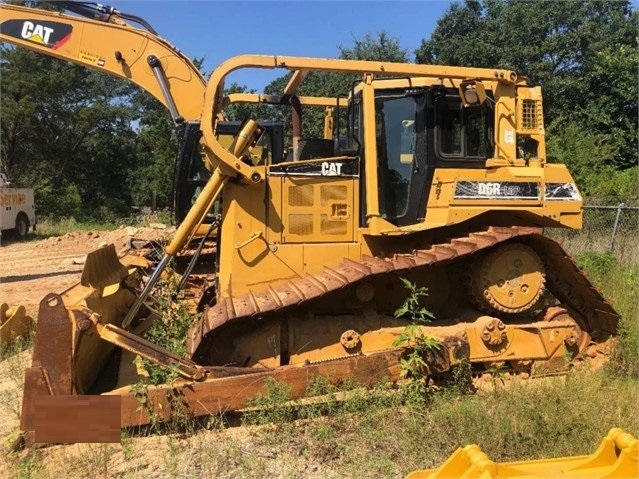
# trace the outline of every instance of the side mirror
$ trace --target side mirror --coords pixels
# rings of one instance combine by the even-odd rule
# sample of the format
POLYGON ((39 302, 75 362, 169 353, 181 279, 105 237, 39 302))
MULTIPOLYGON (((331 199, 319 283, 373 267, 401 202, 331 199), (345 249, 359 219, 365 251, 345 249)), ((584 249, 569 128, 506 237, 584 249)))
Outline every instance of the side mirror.
POLYGON ((460 83, 458 90, 464 107, 477 106, 482 104, 486 99, 486 95, 485 88, 482 82, 477 80, 465 80, 460 83))

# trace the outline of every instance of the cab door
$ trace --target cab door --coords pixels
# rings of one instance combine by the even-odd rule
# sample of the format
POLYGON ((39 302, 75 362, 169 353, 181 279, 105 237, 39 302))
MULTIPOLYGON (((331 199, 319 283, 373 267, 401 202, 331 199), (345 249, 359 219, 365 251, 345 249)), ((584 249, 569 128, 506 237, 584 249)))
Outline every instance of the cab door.
POLYGON ((389 222, 398 226, 413 224, 424 216, 425 193, 428 167, 427 154, 426 101, 427 97, 426 90, 413 90, 409 93, 403 90, 392 91, 378 91, 375 98, 375 116, 379 210, 382 218, 389 222))

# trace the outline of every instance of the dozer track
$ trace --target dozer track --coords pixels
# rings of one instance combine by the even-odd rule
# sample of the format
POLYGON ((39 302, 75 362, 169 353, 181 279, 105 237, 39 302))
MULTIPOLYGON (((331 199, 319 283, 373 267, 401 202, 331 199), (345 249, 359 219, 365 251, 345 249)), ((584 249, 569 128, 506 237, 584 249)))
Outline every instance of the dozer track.
MULTIPOLYGON (((512 360, 518 367, 536 360, 548 361, 557 351, 546 350, 546 358, 516 343, 505 333, 506 325, 518 330, 547 327, 550 321, 570 320, 575 328, 564 337, 568 352, 574 357, 616 333, 618 314, 556 242, 543 236, 540 227, 491 227, 484 231, 475 232, 430 247, 388 257, 363 257, 357 261, 346 259, 341 263, 314 274, 257 292, 226 298, 207 309, 201 320, 190 332, 187 345, 194 361, 201 364, 276 367, 289 364, 300 364, 393 348, 392 343, 406 323, 392 316, 400 303, 384 304, 385 296, 398 295, 397 278, 406 276, 431 289, 432 302, 437 303, 443 282, 452 283, 457 291, 446 291, 444 304, 434 305, 437 319, 423 329, 424 333, 438 337, 464 336, 470 328, 478 329, 479 336, 484 335, 483 346, 489 350, 471 358, 482 362, 512 360), (532 285, 536 280, 538 292, 529 292, 529 304, 511 309, 477 297, 491 292, 482 290, 481 278, 488 282, 508 272, 499 272, 499 261, 510 261, 507 254, 522 255, 518 250, 541 257, 543 272, 527 271, 538 276, 523 281, 532 285), (488 272, 477 264, 480 258, 489 258, 488 272), (506 249, 506 255, 493 257, 498 248, 506 249), (453 276, 445 277, 450 271, 455 271, 453 276)), ((537 264, 532 261, 528 269, 538 269, 537 264)))

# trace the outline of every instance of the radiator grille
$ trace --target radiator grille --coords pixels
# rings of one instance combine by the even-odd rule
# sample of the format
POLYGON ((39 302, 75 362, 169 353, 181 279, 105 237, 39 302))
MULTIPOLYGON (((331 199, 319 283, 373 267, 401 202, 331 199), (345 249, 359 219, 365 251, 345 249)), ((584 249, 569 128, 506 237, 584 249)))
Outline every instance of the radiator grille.
POLYGON ((289 206, 313 206, 313 185, 305 185, 301 186, 289 186, 289 198, 288 202, 289 206))
POLYGON ((334 201, 340 200, 345 201, 347 198, 347 186, 329 185, 322 185, 320 190, 321 202, 321 206, 325 206, 334 201))
POLYGON ((321 215, 321 221, 320 226, 321 234, 330 235, 345 235, 347 232, 347 225, 346 221, 342 221, 330 219, 328 215, 321 215))
POLYGON ((527 99, 520 100, 521 112, 520 116, 521 120, 521 129, 531 131, 539 131, 543 126, 541 103, 541 100, 527 99))
POLYGON ((289 214, 289 230, 291 234, 300 235, 313 235, 313 214, 289 214))

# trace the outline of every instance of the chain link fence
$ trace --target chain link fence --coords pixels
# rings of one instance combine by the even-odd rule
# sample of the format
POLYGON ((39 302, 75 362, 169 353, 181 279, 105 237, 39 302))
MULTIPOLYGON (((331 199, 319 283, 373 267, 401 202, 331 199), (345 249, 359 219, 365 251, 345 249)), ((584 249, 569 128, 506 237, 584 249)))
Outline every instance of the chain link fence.
POLYGON ((639 268, 639 206, 621 203, 616 205, 604 205, 605 201, 593 200, 584 205, 583 229, 577 231, 558 228, 545 228, 545 234, 554 239, 561 241, 564 249, 571 255, 589 251, 602 253, 613 252, 618 261, 639 268))

